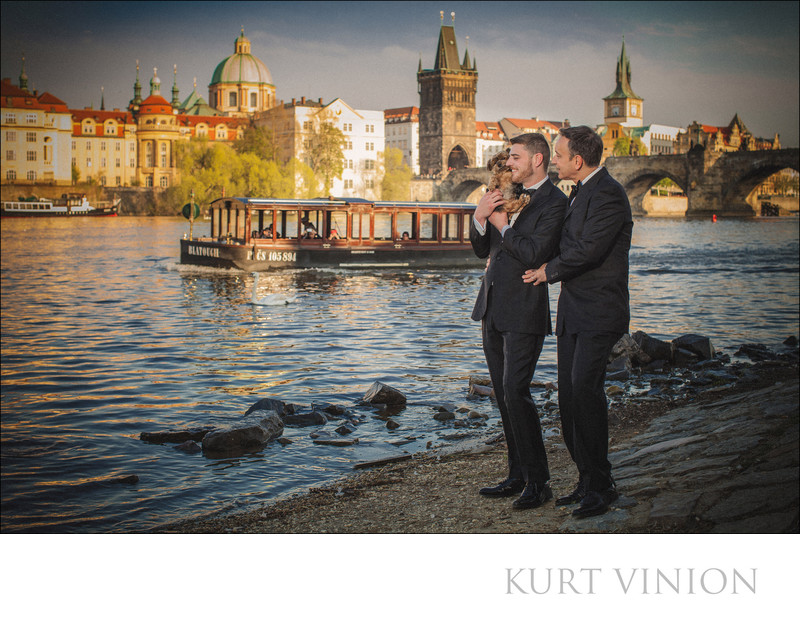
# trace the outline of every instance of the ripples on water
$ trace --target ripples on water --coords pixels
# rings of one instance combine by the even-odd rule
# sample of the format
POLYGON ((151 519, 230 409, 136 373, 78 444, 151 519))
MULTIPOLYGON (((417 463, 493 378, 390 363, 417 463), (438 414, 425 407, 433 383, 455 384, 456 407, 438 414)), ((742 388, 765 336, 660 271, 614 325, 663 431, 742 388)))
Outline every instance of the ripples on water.
MULTIPOLYGON (((473 271, 378 271, 302 270, 260 274, 257 297, 296 296, 291 304, 252 305, 253 275, 178 265, 177 243, 186 223, 170 218, 121 217, 114 219, 2 220, 2 510, 4 531, 121 531, 142 529, 192 514, 277 498, 347 473, 354 462, 424 448, 428 441, 441 442, 442 429, 426 405, 412 405, 398 418, 402 427, 390 433, 370 412, 358 430, 360 444, 349 449, 313 445, 306 429, 286 429, 291 446, 270 445, 261 452, 237 459, 214 460, 139 441, 139 432, 195 425, 209 425, 241 415, 257 398, 270 396, 305 405, 330 401, 350 405, 377 379, 405 391, 411 402, 464 402, 470 374, 485 375, 478 325, 468 319, 481 278, 481 264, 473 271), (417 438, 401 448, 385 442, 407 437, 417 438), (112 481, 131 474, 140 476, 137 484, 112 481)), ((636 222, 631 258, 632 331, 640 329, 668 338, 689 332, 709 334, 719 349, 747 342, 775 343, 798 330, 798 225, 796 220, 724 220, 719 222, 648 219, 636 222)), ((555 380, 555 341, 548 338, 537 372, 538 379, 555 380)), ((493 418, 485 433, 495 433, 497 415, 486 401, 476 407, 493 418)), ((556 287, 550 297, 555 313, 556 287)))

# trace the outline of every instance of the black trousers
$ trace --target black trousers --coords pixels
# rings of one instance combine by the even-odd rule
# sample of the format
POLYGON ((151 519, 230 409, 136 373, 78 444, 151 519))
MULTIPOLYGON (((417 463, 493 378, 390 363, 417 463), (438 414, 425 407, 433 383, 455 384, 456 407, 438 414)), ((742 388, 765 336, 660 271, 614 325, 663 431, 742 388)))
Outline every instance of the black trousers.
POLYGON ((509 477, 520 479, 542 485, 549 481, 550 476, 538 413, 530 392, 530 385, 544 341, 544 336, 526 333, 499 331, 494 327, 490 308, 482 322, 483 348, 501 416, 508 450, 509 477))
POLYGON ((558 337, 557 349, 558 363, 558 396, 563 435, 566 445, 584 483, 587 491, 602 491, 612 486, 611 465, 608 459, 608 406, 604 387, 607 363, 611 350, 622 334, 608 331, 585 331, 572 334, 567 333, 558 337))

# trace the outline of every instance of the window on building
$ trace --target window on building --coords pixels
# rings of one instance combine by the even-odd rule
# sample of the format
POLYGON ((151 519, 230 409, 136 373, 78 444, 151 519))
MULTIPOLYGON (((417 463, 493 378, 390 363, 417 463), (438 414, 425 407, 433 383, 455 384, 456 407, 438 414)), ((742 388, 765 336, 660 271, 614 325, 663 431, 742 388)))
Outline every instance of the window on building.
POLYGON ((90 168, 92 165, 92 161, 91 157, 87 157, 86 160, 86 166, 90 168))
POLYGON ((151 175, 147 175, 145 179, 145 186, 149 187, 153 187, 153 176, 151 175))
POLYGON ((151 142, 145 142, 145 167, 153 167, 153 148, 151 142))
POLYGON ((100 178, 100 182, 101 186, 106 186, 106 176, 104 175, 103 174, 100 178))
POLYGON ((160 163, 162 168, 166 168, 167 166, 167 147, 166 143, 162 143, 161 146, 160 163))
POLYGON ((116 176, 115 181, 115 185, 117 186, 121 186, 121 178, 120 176, 116 176))
POLYGON ((233 107, 237 106, 237 96, 236 92, 232 92, 230 93, 229 94, 229 106, 233 107))
POLYGON ((6 160, 12 161, 16 160, 16 154, 15 150, 7 150, 6 153, 6 160))
POLYGON ((72 166, 77 166, 77 158, 74 156, 73 155, 71 162, 72 166))
POLYGON ((160 181, 160 186, 163 188, 167 188, 169 185, 169 180, 167 176, 161 176, 160 181))
POLYGON ((347 141, 345 149, 353 150, 353 142, 351 141, 347 141))
POLYGON ((16 179, 16 174, 15 170, 8 170, 6 173, 6 180, 11 181, 17 180, 16 179))
POLYGON ((37 114, 35 113, 30 113, 26 114, 26 123, 36 124, 37 120, 37 114))
POLYGON ((367 124, 366 127, 366 133, 374 133, 374 125, 370 124, 367 124))
POLYGON ((71 143, 71 149, 73 152, 76 151, 76 141, 73 140, 71 143))
POLYGON ((619 116, 619 106, 613 106, 612 109, 612 116, 619 116))
POLYGON ((91 141, 86 141, 85 145, 85 149, 88 151, 91 151, 92 146, 91 145, 91 141))
POLYGON ((258 104, 258 96, 257 92, 251 92, 250 95, 250 107, 253 108, 257 108, 258 104))
POLYGON ((344 181, 344 185, 343 185, 345 189, 352 189, 353 187, 353 180, 351 179, 345 179, 344 181))
POLYGON ((6 141, 12 142, 16 142, 16 131, 6 131, 5 137, 6 141))
POLYGON ((307 120, 303 122, 303 131, 311 131, 312 129, 312 125, 310 121, 307 120))
POLYGON ((106 142, 104 141, 103 140, 100 144, 100 150, 102 151, 106 151, 107 147, 106 146, 106 142))
POLYGON ((374 182, 372 178, 368 177, 369 178, 365 178, 365 187, 370 190, 374 188, 374 182))
POLYGON ((29 142, 37 142, 37 136, 36 132, 26 132, 26 141, 29 142))
POLYGON ((4 122, 7 124, 16 124, 16 117, 15 113, 5 113, 4 118, 4 122))
POLYGON ((129 145, 129 152, 135 152, 135 144, 134 142, 130 142, 129 145))
POLYGON ((135 166, 135 158, 133 157, 131 157, 129 161, 129 166, 132 168, 136 167, 135 166))
POLYGON ((115 141, 115 151, 119 152, 121 149, 121 144, 118 140, 116 143, 115 141))
POLYGON ((368 171, 374 170, 375 166, 375 161, 370 159, 366 159, 364 163, 364 169, 368 171))
POLYGON ((101 157, 100 162, 100 166, 101 168, 105 168, 106 166, 106 159, 105 157, 101 157))
POLYGON ((118 156, 115 160, 115 166, 116 168, 120 168, 121 166, 121 160, 118 156))
POLYGON ((26 152, 27 154, 27 161, 36 161, 37 159, 37 152, 34 150, 30 150, 26 152))
POLYGON ((31 170, 27 172, 27 180, 30 181, 36 181, 37 177, 36 171, 31 170))

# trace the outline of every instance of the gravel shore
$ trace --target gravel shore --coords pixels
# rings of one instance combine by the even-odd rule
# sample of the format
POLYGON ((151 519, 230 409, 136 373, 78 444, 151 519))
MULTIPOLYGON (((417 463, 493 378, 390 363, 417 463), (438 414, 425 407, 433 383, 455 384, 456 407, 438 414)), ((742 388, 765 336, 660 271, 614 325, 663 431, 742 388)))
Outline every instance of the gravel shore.
MULTIPOLYGON (((155 530, 160 533, 558 533, 570 532, 621 533, 771 533, 798 532, 798 366, 766 366, 755 366, 756 379, 670 400, 631 402, 610 409, 610 455, 621 496, 606 515, 582 520, 571 518, 571 507, 557 507, 551 502, 531 511, 512 511, 511 500, 480 497, 476 490, 503 478, 506 470, 504 442, 466 444, 458 450, 423 453, 409 460, 361 471, 336 482, 267 506, 233 514, 192 519, 155 530)), ((556 495, 570 492, 576 481, 575 467, 559 438, 547 442, 552 487, 556 495)))

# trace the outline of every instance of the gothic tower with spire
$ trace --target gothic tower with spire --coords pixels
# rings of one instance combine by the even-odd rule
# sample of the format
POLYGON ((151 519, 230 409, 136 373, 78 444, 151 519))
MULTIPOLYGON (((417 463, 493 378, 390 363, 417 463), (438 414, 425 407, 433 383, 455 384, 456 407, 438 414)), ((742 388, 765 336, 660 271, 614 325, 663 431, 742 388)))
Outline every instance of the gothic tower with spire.
POLYGON ((631 70, 630 61, 626 53, 624 38, 623 39, 621 53, 617 63, 616 72, 616 87, 613 93, 603 99, 605 103, 605 112, 604 119, 606 125, 614 123, 623 124, 627 126, 643 126, 643 99, 635 94, 631 87, 631 70))
POLYGON ((475 122, 477 82, 478 76, 475 59, 471 60, 467 49, 462 62, 459 59, 454 26, 441 25, 434 69, 422 69, 421 60, 417 74, 420 99, 419 116, 419 148, 420 174, 427 175, 444 173, 451 169, 475 166, 476 150, 475 122))

